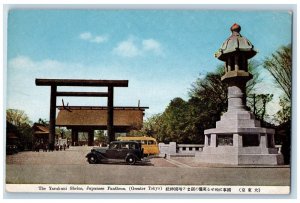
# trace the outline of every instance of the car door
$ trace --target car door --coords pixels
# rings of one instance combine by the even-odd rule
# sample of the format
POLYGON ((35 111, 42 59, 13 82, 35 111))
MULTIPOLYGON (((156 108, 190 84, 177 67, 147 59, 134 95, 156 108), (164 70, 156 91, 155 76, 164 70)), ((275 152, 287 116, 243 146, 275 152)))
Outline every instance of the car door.
POLYGON ((108 159, 118 159, 119 157, 120 144, 118 143, 111 143, 107 151, 106 150, 106 155, 108 159))
POLYGON ((118 155, 120 159, 122 159, 126 158, 127 153, 128 155, 129 149, 129 143, 120 143, 120 147, 119 154, 118 155))

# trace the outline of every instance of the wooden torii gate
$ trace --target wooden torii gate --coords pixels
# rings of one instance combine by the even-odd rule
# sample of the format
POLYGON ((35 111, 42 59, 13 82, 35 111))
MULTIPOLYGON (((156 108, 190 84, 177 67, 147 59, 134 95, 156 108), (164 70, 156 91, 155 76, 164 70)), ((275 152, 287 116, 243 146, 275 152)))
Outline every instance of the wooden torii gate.
POLYGON ((49 141, 50 147, 54 147, 55 141, 55 131, 56 109, 56 97, 61 96, 89 97, 107 97, 107 129, 109 141, 115 140, 115 136, 114 132, 113 123, 114 118, 113 111, 113 95, 114 87, 128 87, 128 80, 92 80, 70 79, 36 79, 35 82, 37 86, 51 86, 50 107, 50 112, 49 141), (109 87, 107 92, 57 92, 57 86, 75 86, 98 87, 109 87))

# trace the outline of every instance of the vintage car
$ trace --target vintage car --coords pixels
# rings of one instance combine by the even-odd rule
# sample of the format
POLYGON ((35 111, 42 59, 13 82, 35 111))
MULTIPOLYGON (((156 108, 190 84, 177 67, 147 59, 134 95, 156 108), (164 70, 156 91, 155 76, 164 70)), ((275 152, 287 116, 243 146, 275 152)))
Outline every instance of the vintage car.
POLYGON ((86 156, 87 160, 90 164, 95 164, 103 162, 101 161, 114 160, 125 160, 128 164, 132 165, 136 163, 137 161, 141 161, 142 160, 144 155, 143 150, 140 143, 132 141, 114 141, 110 143, 108 148, 93 148, 90 153, 89 152, 86 156))

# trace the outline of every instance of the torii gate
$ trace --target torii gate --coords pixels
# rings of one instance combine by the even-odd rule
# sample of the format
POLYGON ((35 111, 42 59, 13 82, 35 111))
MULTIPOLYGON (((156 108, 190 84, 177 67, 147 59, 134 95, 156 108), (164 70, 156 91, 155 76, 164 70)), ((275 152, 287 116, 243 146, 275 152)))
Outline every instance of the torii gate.
POLYGON ((128 80, 92 80, 70 79, 36 79, 35 82, 37 86, 51 86, 50 107, 50 115, 49 138, 49 144, 54 147, 55 141, 55 131, 56 109, 56 97, 61 96, 89 97, 107 97, 107 128, 109 141, 115 140, 115 137, 113 125, 114 116, 113 113, 113 93, 114 87, 128 87, 128 80), (107 92, 57 92, 57 86, 78 86, 101 87, 109 87, 107 92))

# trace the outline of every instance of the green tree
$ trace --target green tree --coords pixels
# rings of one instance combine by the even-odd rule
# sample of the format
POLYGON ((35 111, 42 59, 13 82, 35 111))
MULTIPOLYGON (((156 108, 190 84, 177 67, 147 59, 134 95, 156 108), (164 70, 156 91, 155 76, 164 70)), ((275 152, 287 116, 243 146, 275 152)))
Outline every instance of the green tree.
POLYGON ((291 45, 286 45, 288 46, 283 46, 281 47, 274 53, 269 57, 266 58, 263 64, 264 68, 273 76, 275 84, 283 91, 283 95, 280 98, 280 106, 283 108, 277 112, 276 116, 279 123, 283 123, 286 122, 291 119, 291 108, 292 86, 292 50, 291 45))
POLYGON ((273 94, 252 94, 248 95, 248 97, 249 102, 247 103, 250 104, 251 111, 253 112, 256 118, 264 122, 266 121, 266 120, 269 116, 266 109, 267 108, 267 104, 273 99, 273 94))
POLYGON ((99 143, 108 143, 108 137, 106 136, 105 135, 103 130, 96 130, 95 133, 95 140, 99 143))
POLYGON ((281 97, 279 102, 279 106, 280 105, 282 109, 278 111, 276 115, 277 119, 278 122, 281 123, 285 123, 291 120, 291 104, 286 97, 281 97))
POLYGON ((222 82, 221 78, 224 74, 224 70, 222 66, 219 66, 215 72, 209 73, 204 77, 199 77, 194 84, 193 82, 192 88, 189 93, 190 97, 189 101, 191 113, 193 117, 196 127, 195 131, 201 135, 201 140, 203 140, 204 132, 205 129, 211 128, 215 127, 215 122, 219 120, 222 113, 226 112, 228 103, 227 97, 227 93, 228 85, 222 82))
POLYGON ((39 118, 37 123, 47 126, 49 126, 49 121, 48 121, 45 119, 39 118))
POLYGON ((292 91, 292 50, 291 45, 286 45, 288 46, 283 46, 279 48, 276 52, 271 55, 271 57, 267 57, 264 61, 263 66, 273 77, 276 84, 282 89, 284 93, 284 97, 286 97, 288 101, 291 101, 292 91))
POLYGON ((189 143, 194 140, 193 139, 193 131, 192 131, 190 126, 192 125, 191 122, 189 114, 190 113, 189 108, 189 103, 180 98, 174 98, 170 103, 163 114, 162 115, 163 120, 164 118, 165 130, 165 134, 169 136, 170 141, 175 141, 179 143, 189 143))
POLYGON ((162 114, 155 114, 147 119, 144 123, 142 130, 143 133, 148 136, 153 137, 159 142, 168 142, 169 140, 168 136, 165 129, 166 127, 166 123, 165 125, 164 119, 162 114))
POLYGON ((22 149, 31 149, 32 141, 32 123, 27 115, 23 110, 13 109, 7 109, 6 112, 6 121, 10 123, 16 127, 18 132, 19 132, 19 137, 21 146, 19 147, 22 149))
MULTIPOLYGON (((216 121, 220 120, 220 116, 227 110, 227 84, 222 82, 221 78, 224 74, 224 68, 220 65, 215 72, 212 72, 205 75, 201 75, 193 84, 189 92, 189 100, 185 101, 180 98, 174 98, 162 114, 158 114, 148 118, 144 125, 143 130, 145 134, 155 137, 158 141, 163 142, 174 141, 180 143, 204 143, 204 129, 214 128, 216 121)), ((249 63, 249 69, 252 73, 254 77, 252 82, 248 82, 247 87, 247 92, 255 92, 255 85, 259 82, 258 71, 257 72, 258 63, 254 61, 249 63)))
MULTIPOLYGON (((65 139, 71 140, 72 135, 71 134, 71 130, 64 127, 56 127, 55 130, 55 134, 59 136, 60 138, 65 139)), ((47 125, 45 126, 49 127, 49 122, 48 125, 46 121, 46 124, 43 125, 47 125)))
POLYGON ((281 47, 269 57, 266 58, 263 65, 265 69, 269 71, 269 73, 273 76, 275 84, 283 91, 283 95, 280 98, 280 103, 281 108, 276 114, 277 121, 280 123, 276 131, 276 136, 282 144, 282 155, 283 153, 285 163, 288 164, 290 163, 291 137, 291 109, 292 87, 292 49, 291 44, 281 47))
POLYGON ((227 84, 223 83, 220 78, 224 75, 224 70, 222 66, 219 66, 215 72, 208 73, 205 77, 201 76, 197 79, 195 83, 192 84, 192 88, 190 89, 189 94, 190 98, 194 98, 194 97, 198 98, 202 100, 206 100, 206 102, 211 104, 214 108, 213 110, 218 112, 220 114, 225 111, 227 110, 227 88, 228 88, 227 84))
POLYGON ((7 109, 6 112, 6 120, 12 124, 18 127, 20 127, 26 124, 31 125, 32 123, 29 119, 29 118, 23 110, 13 109, 7 109))

